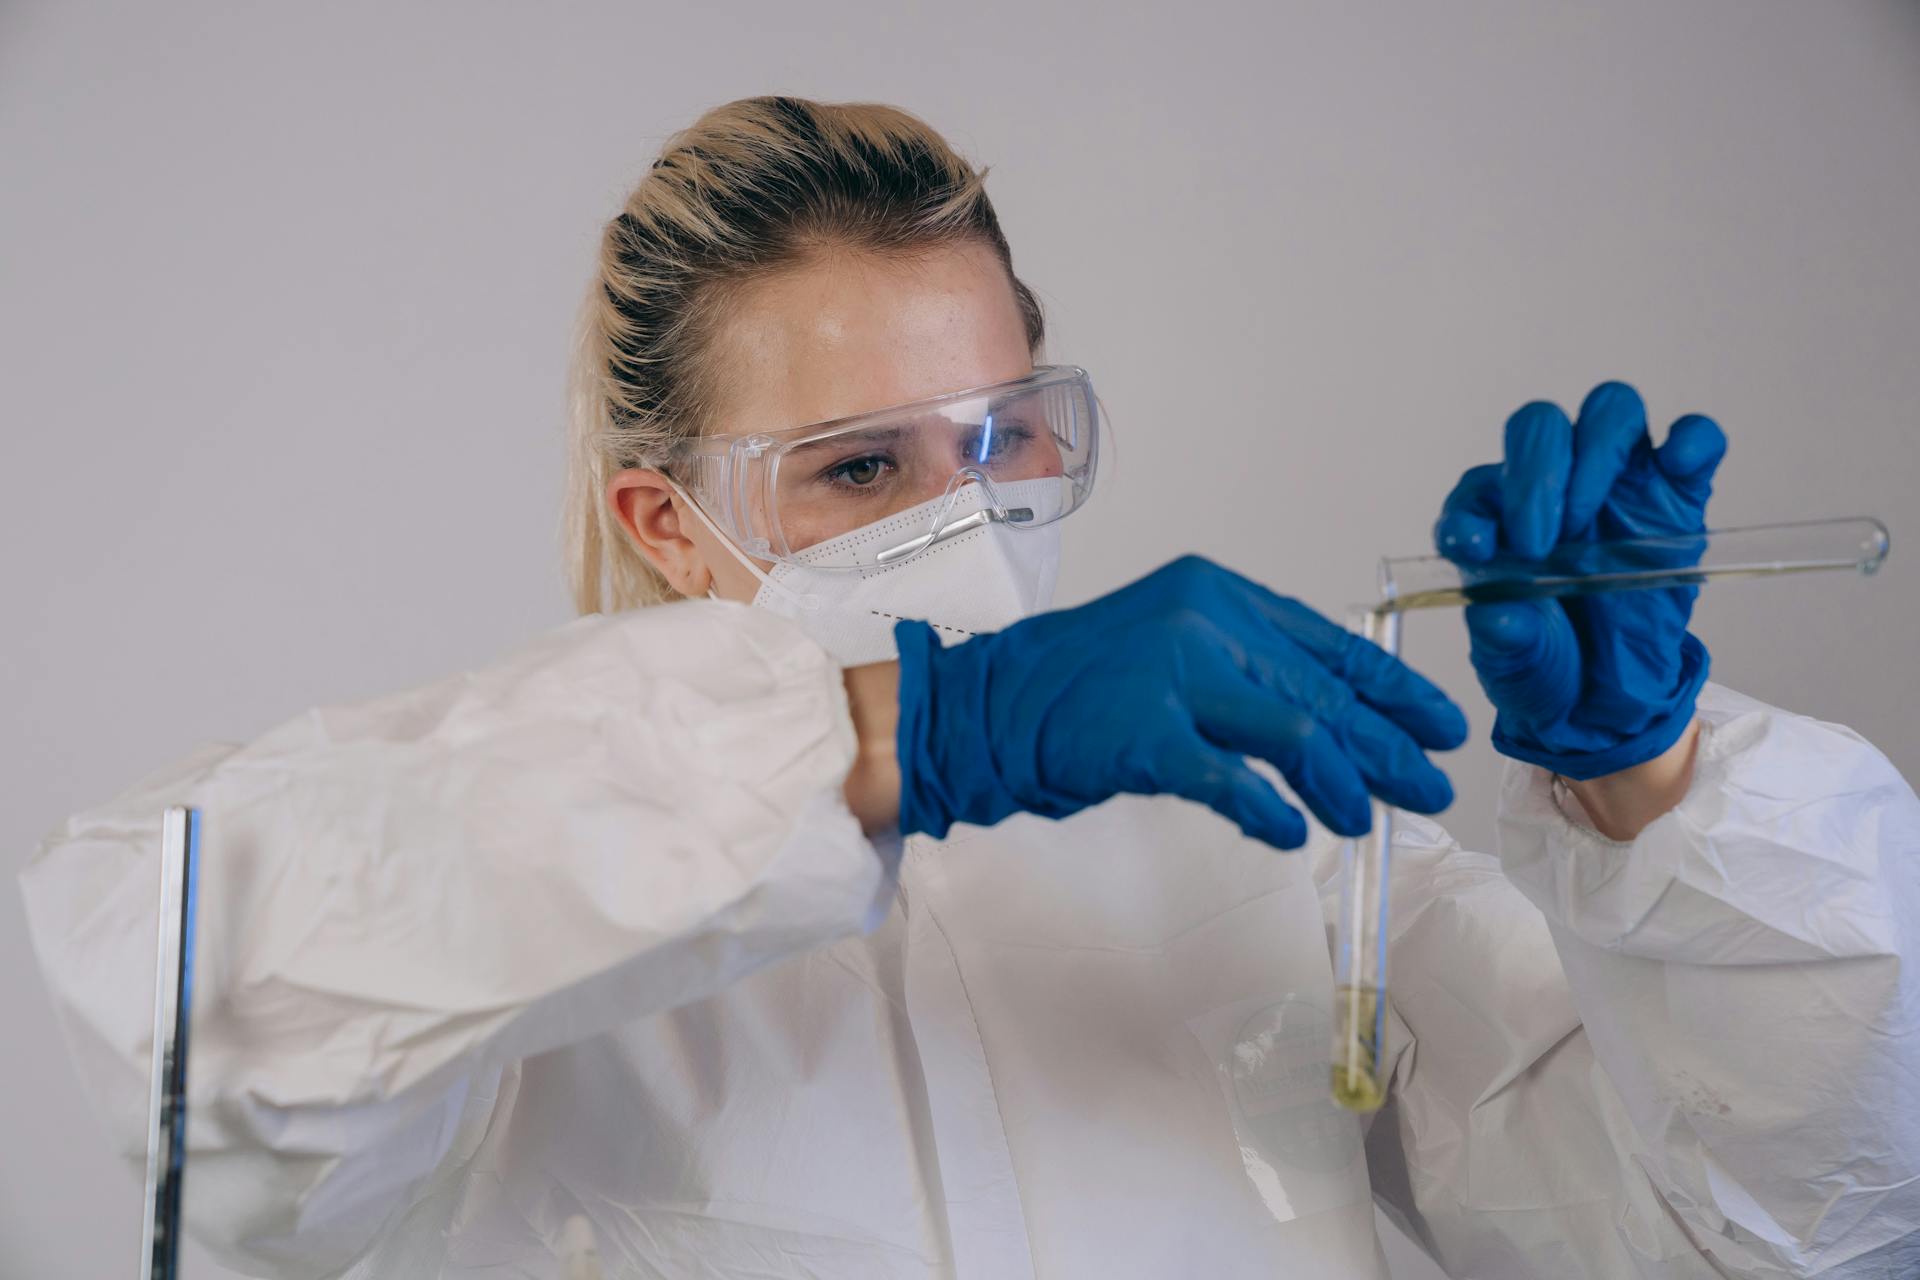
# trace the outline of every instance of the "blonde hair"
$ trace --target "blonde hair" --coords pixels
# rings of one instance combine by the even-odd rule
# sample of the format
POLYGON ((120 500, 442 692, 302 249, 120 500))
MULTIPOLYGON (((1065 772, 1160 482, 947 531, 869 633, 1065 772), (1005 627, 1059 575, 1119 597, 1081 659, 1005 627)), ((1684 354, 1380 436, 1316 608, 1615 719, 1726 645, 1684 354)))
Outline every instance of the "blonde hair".
POLYGON ((565 518, 568 576, 576 607, 583 614, 667 601, 678 595, 632 542, 607 505, 606 482, 621 468, 659 465, 679 442, 703 433, 720 379, 705 356, 738 288, 829 248, 902 255, 966 240, 988 245, 1007 269, 1033 351, 1040 348, 1045 326, 1034 294, 1013 275, 1010 250, 984 188, 985 169, 974 169, 925 123, 897 108, 874 104, 827 104, 786 97, 759 97, 716 107, 670 141, 603 232, 597 269, 577 330, 570 389, 571 451, 565 518))

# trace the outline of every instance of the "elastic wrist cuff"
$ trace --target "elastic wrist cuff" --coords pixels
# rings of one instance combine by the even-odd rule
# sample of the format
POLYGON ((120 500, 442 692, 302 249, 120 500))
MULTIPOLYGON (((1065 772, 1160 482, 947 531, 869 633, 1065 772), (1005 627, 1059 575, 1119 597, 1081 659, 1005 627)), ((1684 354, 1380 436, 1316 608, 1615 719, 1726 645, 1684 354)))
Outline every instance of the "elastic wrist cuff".
POLYGON ((1677 689, 1666 710, 1640 733, 1596 751, 1568 753, 1551 751, 1536 744, 1516 741, 1497 722, 1491 739, 1497 752, 1575 781, 1584 781, 1618 772, 1653 759, 1673 747, 1693 720, 1698 693, 1708 678, 1710 659, 1705 646, 1689 632, 1682 640, 1682 667, 1677 689))
POLYGON ((901 834, 924 833, 936 839, 944 839, 952 825, 951 809, 939 792, 936 771, 924 767, 932 728, 929 667, 932 653, 941 647, 933 629, 924 622, 907 620, 895 624, 894 632, 899 664, 899 703, 896 733, 896 752, 901 778, 899 821, 901 834))

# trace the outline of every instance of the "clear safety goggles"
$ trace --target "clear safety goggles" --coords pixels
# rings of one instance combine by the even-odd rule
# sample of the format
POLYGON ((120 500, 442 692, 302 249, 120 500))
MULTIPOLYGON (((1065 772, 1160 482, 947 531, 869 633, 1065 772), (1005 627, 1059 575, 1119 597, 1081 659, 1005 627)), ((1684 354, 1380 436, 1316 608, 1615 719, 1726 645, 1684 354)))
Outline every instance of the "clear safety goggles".
POLYGON ((1012 382, 960 391, 874 412, 782 431, 698 437, 677 448, 665 467, 741 550, 753 557, 823 568, 875 568, 900 563, 954 536, 996 522, 1016 531, 1036 528, 1063 517, 1084 504, 1094 482, 1099 430, 1098 407, 1087 371, 1073 366, 1046 366, 1012 382))

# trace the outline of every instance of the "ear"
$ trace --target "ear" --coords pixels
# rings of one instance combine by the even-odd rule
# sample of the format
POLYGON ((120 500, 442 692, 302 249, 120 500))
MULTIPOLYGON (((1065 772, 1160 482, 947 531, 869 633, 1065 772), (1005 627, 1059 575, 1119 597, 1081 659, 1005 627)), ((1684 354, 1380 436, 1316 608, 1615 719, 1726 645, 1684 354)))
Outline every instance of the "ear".
POLYGON ((619 471, 607 480, 606 499, 618 523, 637 548, 683 597, 703 598, 713 585, 713 575, 706 555, 683 525, 693 521, 692 516, 683 521, 672 486, 662 472, 649 468, 630 468, 619 471))

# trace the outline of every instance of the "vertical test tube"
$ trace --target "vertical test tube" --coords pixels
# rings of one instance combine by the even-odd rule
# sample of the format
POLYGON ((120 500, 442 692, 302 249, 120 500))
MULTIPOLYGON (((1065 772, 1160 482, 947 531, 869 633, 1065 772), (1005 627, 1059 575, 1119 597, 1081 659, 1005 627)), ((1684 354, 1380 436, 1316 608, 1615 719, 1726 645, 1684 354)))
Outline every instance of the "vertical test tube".
MULTIPOLYGON (((1334 1034, 1331 1072, 1333 1097, 1342 1106, 1361 1113, 1377 1110, 1385 1100, 1388 889, 1392 834, 1392 809, 1376 799, 1372 802, 1370 832, 1344 843, 1342 854, 1341 916, 1336 929, 1334 1034)), ((1397 654, 1400 613, 1379 608, 1355 609, 1349 616, 1349 627, 1391 654, 1397 654)))

